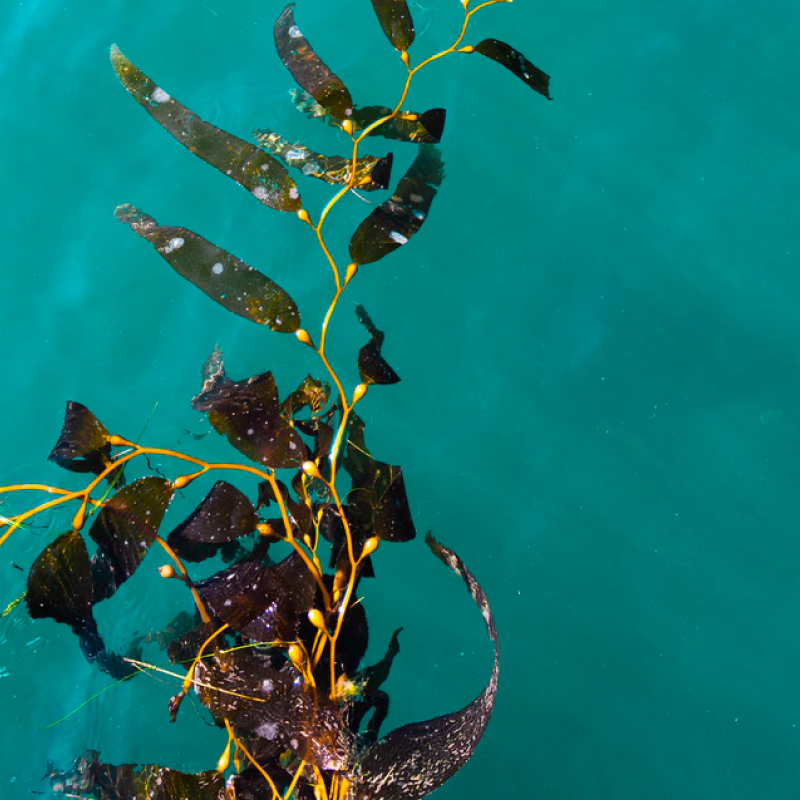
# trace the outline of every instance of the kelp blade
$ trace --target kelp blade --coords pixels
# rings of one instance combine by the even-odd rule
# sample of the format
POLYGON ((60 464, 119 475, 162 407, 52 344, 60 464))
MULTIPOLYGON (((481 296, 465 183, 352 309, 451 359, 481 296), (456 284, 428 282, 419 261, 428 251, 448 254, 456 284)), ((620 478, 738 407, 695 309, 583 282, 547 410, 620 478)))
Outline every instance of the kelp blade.
POLYGON ((381 351, 385 336, 383 332, 375 326, 370 316, 362 305, 356 304, 356 315, 358 319, 365 327, 370 335, 371 341, 360 349, 358 359, 358 368, 362 383, 371 384, 387 385, 399 382, 400 378, 394 370, 383 357, 381 351))
POLYGON ((417 535, 410 509, 402 472, 402 467, 376 462, 376 471, 373 527, 373 534, 384 541, 404 542, 412 540, 417 535))
POLYGON ((81 473, 90 472, 97 475, 101 474, 110 462, 111 447, 108 441, 108 432, 105 427, 86 406, 74 401, 68 401, 61 433, 55 446, 48 457, 51 461, 68 470, 81 473))
POLYGON ((92 568, 95 583, 94 592, 95 602, 110 597, 138 568, 154 539, 174 491, 169 480, 153 476, 148 476, 140 479, 120 490, 104 504, 88 533, 99 547, 92 568))
POLYGON ((299 191, 283 165, 259 148, 206 122, 173 98, 127 59, 114 44, 110 51, 112 64, 123 85, 147 112, 179 142, 197 156, 222 172, 252 193, 263 204, 280 211, 298 211, 301 206, 299 191))
POLYGON ((98 630, 92 611, 94 592, 91 564, 85 543, 79 532, 72 530, 58 537, 43 550, 31 568, 27 583, 26 604, 33 619, 48 618, 69 625, 73 632, 78 638, 81 649, 88 663, 96 663, 99 668, 116 680, 129 678, 137 671, 118 655, 107 650, 98 630))
POLYGON ((535 91, 550 99, 549 88, 550 77, 531 63, 524 55, 503 41, 491 38, 487 38, 474 47, 475 51, 489 58, 509 70, 535 91))
POLYGON ((439 150, 431 145, 421 145, 419 153, 400 182, 393 196, 378 207, 359 225, 350 242, 349 250, 352 261, 359 265, 379 260, 403 245, 418 231, 426 219, 432 202, 444 176, 444 170, 439 150))
POLYGON ((419 800, 438 788, 467 763, 485 732, 494 707, 499 669, 499 655, 496 629, 489 603, 483 590, 458 556, 452 551, 440 544, 428 533, 426 542, 437 557, 462 577, 470 594, 482 612, 490 639, 494 647, 494 664, 488 684, 480 695, 470 704, 460 711, 423 722, 406 725, 393 731, 366 752, 360 766, 360 785, 355 794, 360 797, 379 797, 384 800, 419 800))
MULTIPOLYGON (((300 170, 304 175, 315 178, 334 185, 342 185, 348 182, 351 170, 351 159, 338 156, 323 156, 298 143, 292 144, 275 132, 259 128, 253 133, 260 146, 283 161, 287 166, 300 170)), ((357 159, 354 185, 365 191, 387 188, 389 182, 393 157, 391 153, 384 158, 373 156, 362 156, 357 159)))
POLYGON ((292 418, 302 409, 309 408, 312 414, 316 414, 322 411, 327 404, 330 396, 330 385, 314 378, 309 373, 296 390, 286 397, 282 404, 284 409, 284 413, 288 418, 292 418))
POLYGON ((267 567, 255 560, 237 564, 195 584, 210 609, 234 630, 255 641, 294 640, 301 614, 306 614, 311 607, 316 587, 314 578, 296 553, 292 553, 277 565, 267 567))
MULTIPOLYGON (((446 110, 438 107, 421 113, 403 111, 396 116, 382 123, 371 132, 369 136, 381 136, 388 139, 411 142, 417 144, 436 144, 441 141, 446 117, 446 110)), ((368 106, 361 108, 354 109, 353 120, 358 129, 364 129, 377 120, 390 114, 391 108, 380 106, 368 106)))
POLYGON ((26 602, 31 618, 50 618, 73 627, 80 627, 92 616, 92 580, 89 555, 84 541, 79 533, 73 530, 59 536, 45 548, 35 560, 28 576, 26 602))
POLYGON ((186 561, 199 562, 216 554, 224 545, 253 532, 258 524, 258 517, 255 509, 246 496, 231 484, 224 481, 217 481, 206 496, 192 513, 169 534, 168 543, 178 555, 186 561))
POLYGON ((351 96, 344 84, 324 63, 315 52, 296 24, 293 16, 294 2, 285 7, 274 26, 274 40, 279 57, 301 87, 313 97, 321 106, 340 119, 346 119, 351 116, 353 105, 351 96))
POLYGON ((388 39, 397 50, 406 52, 413 42, 415 34, 413 21, 406 0, 371 0, 381 26, 388 39))
MULTIPOLYGON (((441 141, 446 115, 445 109, 435 108, 421 113, 402 111, 396 116, 384 122, 370 132, 368 136, 381 136, 389 139, 420 144, 435 144, 441 141)), ((309 94, 301 89, 294 89, 289 91, 293 104, 297 110, 311 118, 327 120, 332 127, 342 128, 342 119, 331 114, 331 110, 323 107, 309 94)), ((353 107, 351 118, 356 130, 362 130, 379 119, 390 116, 393 110, 385 106, 367 106, 361 108, 353 107)))
POLYGON ((54 795, 79 796, 73 792, 80 791, 81 796, 96 798, 100 800, 130 800, 134 798, 147 798, 151 800, 218 800, 225 795, 225 777, 218 771, 190 774, 155 765, 145 765, 125 764, 117 766, 99 762, 99 751, 89 750, 84 757, 78 758, 68 770, 58 770, 49 761, 45 778, 49 780, 54 795))
POLYGON ((118 219, 151 243, 175 271, 229 311, 253 322, 279 332, 295 332, 300 326, 300 315, 295 302, 279 285, 244 262, 188 229, 158 225, 154 219, 133 206, 127 204, 118 207, 115 212, 118 219))
POLYGON ((307 458, 307 448, 299 435, 281 415, 277 387, 273 376, 269 372, 254 376, 246 381, 233 382, 226 377, 217 349, 204 366, 204 383, 201 393, 192 400, 192 407, 196 410, 206 412, 213 427, 220 433, 226 436, 232 445, 249 458, 261 464, 275 468, 285 468, 298 466, 307 458))
POLYGON ((369 536, 376 536, 384 541, 403 542, 412 540, 416 534, 407 496, 401 467, 373 459, 366 444, 364 433, 364 422, 355 414, 350 415, 347 431, 347 447, 342 465, 351 477, 352 488, 348 495, 348 519, 357 533, 363 531, 369 536))

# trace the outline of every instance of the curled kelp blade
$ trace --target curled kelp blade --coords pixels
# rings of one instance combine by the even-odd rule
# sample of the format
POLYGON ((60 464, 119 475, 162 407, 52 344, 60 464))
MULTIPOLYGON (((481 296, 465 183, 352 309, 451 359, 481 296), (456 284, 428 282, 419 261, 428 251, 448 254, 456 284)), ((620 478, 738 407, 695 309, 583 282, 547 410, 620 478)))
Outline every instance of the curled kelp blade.
POLYGON ((330 385, 314 378, 309 374, 301 383, 297 389, 289 395, 282 403, 285 417, 292 419, 300 411, 305 408, 309 409, 312 415, 320 414, 327 404, 330 396, 330 385))
POLYGON ((153 476, 149 476, 140 479, 121 489, 104 504, 91 526, 89 534, 99 547, 91 565, 95 584, 94 602, 110 597, 138 568, 154 539, 174 492, 171 481, 153 476))
POLYGON ((394 370, 382 356, 381 350, 385 336, 383 332, 376 327, 363 305, 356 304, 356 315, 358 319, 365 327, 370 336, 370 342, 362 347, 359 352, 358 361, 359 374, 363 383, 387 385, 399 382, 400 378, 394 370))
POLYGON ((272 280, 229 253, 188 229, 159 225, 154 219, 133 206, 126 204, 118 207, 115 212, 118 219, 151 243, 175 271, 229 311, 253 322, 279 332, 294 332, 299 328, 300 318, 298 308, 290 296, 272 280))
POLYGON ((428 534, 426 540, 433 553, 463 579, 470 594, 482 612, 489 636, 494 646, 494 663, 490 679, 485 689, 474 701, 460 711, 423 722, 406 725, 393 731, 367 751, 356 770, 354 797, 387 800, 418 800, 438 788, 464 766, 472 755, 484 733, 492 713, 496 696, 499 667, 499 657, 496 628, 488 601, 483 590, 459 557, 428 534))
POLYGON ((300 194, 284 166, 262 150, 243 140, 206 122, 173 98, 127 59, 115 44, 110 49, 111 63, 123 85, 145 110, 177 140, 194 154, 219 170, 249 191, 263 204, 280 211, 298 211, 301 206, 300 194))
POLYGON ((421 145, 419 153, 398 185, 392 197, 377 208, 360 224, 350 241, 349 251, 352 261, 359 265, 377 261, 403 245, 418 231, 427 217, 431 204, 444 177, 444 169, 439 150, 431 145, 421 145))
POLYGON ((295 638, 301 614, 307 614, 311 607, 316 589, 315 579, 295 551, 275 566, 268 567, 257 561, 250 561, 234 565, 195 585, 210 609, 234 630, 251 639, 258 642, 290 641, 295 638))
POLYGON ((415 34, 413 20, 409 9, 406 0, 371 0, 381 26, 388 39, 397 50, 406 52, 414 40, 415 34))
POLYGON ((531 63, 524 55, 503 41, 491 38, 487 38, 474 47, 474 51, 487 57, 509 70, 535 91, 550 99, 549 88, 550 76, 531 63))
POLYGON ((231 484, 224 481, 218 481, 192 513, 169 534, 168 543, 178 555, 186 561, 198 562, 214 556, 224 545, 253 532, 258 524, 258 517, 255 509, 246 496, 231 484))
MULTIPOLYGON (((300 170, 304 175, 318 179, 330 184, 343 185, 349 181, 351 169, 351 159, 338 156, 323 156, 298 143, 292 144, 275 132, 264 129, 259 129, 254 132, 255 139, 261 147, 277 157, 288 166, 300 170)), ((366 191, 386 188, 389 182, 393 157, 391 153, 386 157, 364 156, 357 158, 355 174, 355 186, 366 191)))
POLYGON ((111 447, 108 441, 108 432, 105 427, 86 406, 74 401, 68 401, 61 433, 55 446, 47 458, 62 467, 71 471, 81 473, 89 472, 99 476, 110 463, 111 447))
POLYGON ((201 393, 192 400, 192 407, 196 410, 206 412, 210 422, 217 431, 228 438, 229 442, 247 457, 269 467, 284 468, 300 466, 307 456, 307 449, 300 436, 281 415, 277 388, 274 378, 270 372, 254 376, 248 380, 235 382, 226 377, 216 349, 204 367, 204 384, 201 393))
POLYGON ((317 55, 296 24, 293 16, 294 2, 285 7, 274 26, 274 40, 279 57, 301 87, 332 115, 341 119, 348 119, 352 112, 353 104, 351 95, 343 83, 317 55))

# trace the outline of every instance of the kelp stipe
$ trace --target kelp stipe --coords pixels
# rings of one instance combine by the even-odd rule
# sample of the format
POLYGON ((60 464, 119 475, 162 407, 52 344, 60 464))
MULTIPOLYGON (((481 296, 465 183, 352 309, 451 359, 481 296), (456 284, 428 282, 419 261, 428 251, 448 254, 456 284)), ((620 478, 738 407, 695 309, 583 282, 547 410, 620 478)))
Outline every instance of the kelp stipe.
POLYGON ((400 650, 399 630, 394 633, 380 662, 363 668, 368 628, 366 611, 355 595, 361 579, 374 577, 373 556, 381 542, 407 542, 416 536, 401 467, 373 458, 366 443, 364 423, 355 410, 372 385, 391 385, 401 379, 381 353, 385 336, 360 304, 355 309, 368 339, 357 355, 360 383, 348 392, 325 354, 329 325, 341 295, 362 265, 376 262, 405 245, 423 227, 445 175, 439 143, 444 130, 445 110, 402 111, 410 85, 418 70, 447 55, 478 53, 502 65, 549 99, 549 77, 506 43, 490 38, 473 45, 462 44, 473 14, 499 0, 464 7, 464 24, 453 45, 412 67, 413 19, 405 0, 371 0, 379 23, 408 70, 395 108, 356 105, 347 87, 318 56, 295 22, 293 4, 286 7, 273 27, 276 50, 300 87, 293 95, 298 109, 343 131, 353 143, 350 155, 321 155, 262 128, 253 145, 200 119, 112 46, 111 62, 124 87, 184 147, 231 178, 267 207, 295 214, 311 230, 333 274, 335 289, 316 340, 301 325, 300 311, 289 293, 268 277, 187 228, 163 225, 130 204, 117 207, 117 218, 150 243, 176 271, 229 311, 273 331, 292 334, 313 352, 333 386, 310 375, 294 391, 283 395, 270 371, 240 381, 228 378, 218 347, 203 366, 203 383, 192 403, 247 461, 213 463, 176 451, 146 446, 110 432, 85 406, 71 401, 50 459, 63 468, 93 476, 79 491, 29 483, 1 488, 0 492, 45 491, 52 498, 14 517, 0 517, 0 543, 39 512, 77 504, 70 528, 47 545, 29 570, 25 602, 32 618, 51 618, 72 628, 87 659, 119 681, 153 669, 177 682, 167 711, 174 722, 186 695, 193 691, 227 738, 216 766, 193 775, 163 765, 108 765, 91 749, 66 770, 47 765, 53 793, 112 800, 148 797, 157 800, 387 800, 425 797, 466 764, 487 727, 495 701, 499 663, 495 624, 485 593, 459 557, 428 534, 425 541, 435 556, 461 577, 483 616, 495 653, 491 676, 483 692, 462 710, 380 735, 390 699, 382 687, 400 650), (167 556, 160 577, 183 582, 194 603, 193 612, 183 611, 165 630, 133 639, 125 657, 107 650, 94 617, 94 606, 113 597, 155 545, 167 556), (390 184, 393 158, 361 154, 366 138, 377 135, 418 146, 417 155, 389 198, 377 205, 350 237, 348 266, 342 267, 329 251, 322 229, 331 211, 351 190, 376 191, 390 184), (160 528, 173 496, 211 472, 218 479, 192 513, 166 534, 160 528), (304 207, 293 174, 340 186, 314 223, 304 207), (128 462, 156 455, 175 465, 169 478, 160 473, 127 483, 124 473, 128 462), (141 647, 153 639, 167 649, 171 669, 144 662, 141 647), (219 556, 225 567, 201 579, 191 575, 188 567, 219 556), (231 482, 241 472, 259 478, 257 497, 250 498, 231 482), (271 544, 281 541, 292 553, 276 563, 270 557, 271 544), (90 557, 85 535, 97 546, 90 557))

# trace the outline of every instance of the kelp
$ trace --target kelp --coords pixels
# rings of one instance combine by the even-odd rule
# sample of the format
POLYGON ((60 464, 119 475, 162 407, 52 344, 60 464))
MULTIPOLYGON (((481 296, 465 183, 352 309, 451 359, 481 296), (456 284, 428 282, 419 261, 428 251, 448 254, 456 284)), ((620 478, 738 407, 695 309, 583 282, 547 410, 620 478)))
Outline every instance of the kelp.
MULTIPOLYGON (((350 179, 351 159, 340 156, 324 156, 313 151, 299 143, 292 144, 277 133, 264 129, 254 131, 255 139, 263 149, 276 156, 289 167, 300 170, 304 175, 316 178, 329 184, 346 185, 350 179)), ((387 187, 392 165, 393 157, 391 153, 385 157, 366 156, 357 158, 354 183, 363 191, 373 191, 387 187)))
MULTIPOLYGON (((45 544, 29 570, 25 602, 32 618, 49 618, 72 629, 87 660, 118 680, 156 669, 175 684, 175 693, 165 700, 165 718, 176 720, 187 694, 196 696, 205 716, 225 738, 217 765, 193 775, 169 765, 108 764, 92 749, 63 770, 48 762, 46 775, 52 794, 100 800, 289 800, 416 800, 435 790, 466 764, 486 730, 495 703, 499 665, 497 632, 486 594, 458 555, 426 533, 425 542, 434 555, 461 578, 482 615, 495 657, 485 689, 461 710, 393 730, 381 738, 391 699, 385 687, 396 659, 403 658, 398 628, 378 661, 365 666, 371 629, 364 581, 377 580, 376 551, 382 543, 409 543, 418 536, 402 467, 374 456, 367 445, 365 418, 355 411, 372 387, 393 385, 401 379, 384 354, 386 335, 360 303, 354 309, 367 337, 355 359, 360 383, 348 390, 327 352, 329 323, 360 265, 378 262, 421 233, 446 175, 440 148, 446 112, 441 107, 418 113, 401 110, 416 71, 446 55, 478 53, 511 71, 531 88, 549 98, 549 77, 508 44, 494 38, 463 45, 472 15, 492 2, 464 8, 464 26, 452 46, 412 66, 409 52, 415 37, 412 13, 405 0, 371 0, 378 23, 408 72, 397 106, 355 104, 347 86, 319 56, 296 23, 293 3, 280 14, 273 30, 276 52, 300 88, 293 91, 294 104, 309 116, 326 120, 350 138, 351 154, 324 156, 263 127, 255 132, 257 146, 201 120, 112 46, 111 62, 123 86, 172 137, 274 210, 293 212, 311 230, 333 272, 335 288, 316 341, 301 325, 298 304, 274 280, 187 228, 162 225, 130 203, 117 206, 116 217, 153 246, 174 271, 232 313, 276 332, 293 333, 324 371, 322 377, 309 373, 294 390, 282 387, 271 369, 237 381, 228 377, 218 345, 203 366, 201 387, 190 403, 235 450, 229 461, 218 463, 167 448, 149 446, 112 433, 84 404, 70 401, 50 460, 67 471, 92 476, 81 490, 26 484, 2 488, 2 494, 42 487, 52 498, 16 516, 0 518, 0 544, 35 515, 77 503, 69 528, 45 544), (107 650, 94 617, 94 606, 105 601, 118 615, 123 607, 116 595, 155 549, 164 559, 157 573, 186 587, 186 606, 165 629, 132 634, 126 657, 107 650), (372 136, 384 136, 417 149, 389 198, 381 195, 349 239, 349 263, 344 269, 333 255, 322 226, 349 191, 379 192, 389 185, 393 157, 361 152, 372 136), (314 223, 288 171, 339 187, 314 223), (149 642, 165 650, 170 663, 160 667, 141 659, 149 642), (127 483, 123 473, 133 460, 155 472, 127 483), (169 509, 176 495, 196 505, 176 521, 169 509), (213 474, 215 482, 202 493, 194 486, 213 474)), ((433 636, 441 610, 424 621, 433 636)), ((137 602, 132 582, 125 590, 127 603, 137 602)), ((401 603, 407 589, 396 588, 401 603)))

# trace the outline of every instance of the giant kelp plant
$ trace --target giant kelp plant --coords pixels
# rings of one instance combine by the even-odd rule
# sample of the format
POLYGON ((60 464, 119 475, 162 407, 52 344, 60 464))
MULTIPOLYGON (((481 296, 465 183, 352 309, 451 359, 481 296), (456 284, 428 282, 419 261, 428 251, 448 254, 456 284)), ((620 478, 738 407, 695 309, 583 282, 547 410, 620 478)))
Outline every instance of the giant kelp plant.
POLYGON ((445 124, 445 110, 402 111, 411 82, 420 69, 447 55, 479 53, 505 67, 547 98, 549 77, 503 41, 488 38, 473 46, 462 44, 474 13, 501 0, 465 7, 462 27, 453 45, 413 66, 408 51, 414 39, 414 25, 406 0, 371 0, 381 27, 401 58, 408 72, 396 106, 356 106, 343 82, 322 62, 295 22, 293 4, 286 7, 273 27, 277 53, 300 87, 292 93, 297 109, 340 130, 353 142, 351 154, 326 157, 264 129, 255 132, 256 146, 212 126, 171 96, 112 46, 111 63, 124 87, 161 126, 191 152, 224 173, 271 209, 293 213, 311 230, 332 272, 335 289, 316 340, 301 324, 301 313, 289 293, 265 275, 188 229, 163 225, 131 204, 117 207, 116 217, 149 243, 177 272, 231 312, 276 332, 293 333, 321 365, 327 383, 309 375, 296 390, 282 396, 270 371, 239 381, 227 377, 218 347, 203 367, 203 384, 192 403, 246 460, 215 464, 181 452, 141 444, 110 432, 84 405, 71 401, 50 459, 63 468, 92 476, 79 491, 30 483, 1 488, 0 493, 46 491, 47 501, 0 521, 0 544, 38 513, 77 504, 70 528, 46 546, 29 570, 25 603, 32 618, 50 618, 71 627, 87 659, 118 681, 152 670, 171 676, 178 690, 168 703, 172 721, 192 691, 226 738, 218 763, 208 771, 191 775, 163 765, 108 765, 92 750, 65 770, 47 766, 52 793, 106 800, 274 800, 278 798, 378 800, 425 797, 465 765, 484 733, 494 705, 498 673, 497 635, 486 595, 458 556, 428 534, 425 540, 435 555, 461 577, 482 614, 496 654, 490 680, 480 696, 460 711, 399 728, 379 738, 390 700, 382 688, 400 648, 396 631, 379 663, 363 668, 368 616, 356 593, 362 578, 374 577, 372 558, 380 542, 405 542, 416 536, 401 467, 373 458, 366 444, 364 422, 354 411, 372 384, 393 384, 400 379, 382 355, 383 335, 360 304, 355 309, 369 339, 358 354, 359 385, 346 390, 326 353, 329 322, 361 265, 375 262, 406 244, 423 226, 445 173, 438 144, 445 124), (195 607, 180 614, 166 630, 135 639, 124 657, 106 648, 93 615, 94 606, 111 598, 154 547, 167 556, 160 576, 183 582, 195 607), (343 268, 326 245, 324 227, 334 207, 352 191, 373 192, 389 186, 393 158, 364 155, 361 149, 373 135, 416 145, 417 155, 389 198, 375 206, 350 239, 348 265, 343 268), (220 477, 188 517, 167 534, 159 528, 173 496, 210 472, 220 477), (290 169, 339 187, 315 222, 306 211, 290 169), (125 465, 155 455, 175 464, 175 478, 159 473, 126 482, 125 465), (143 638, 167 646, 171 669, 161 668, 141 660, 143 638), (259 479, 257 497, 248 497, 231 482, 243 472, 259 479), (291 553, 276 563, 270 557, 270 547, 282 540, 291 553), (201 578, 192 574, 205 561, 217 571, 201 578))

